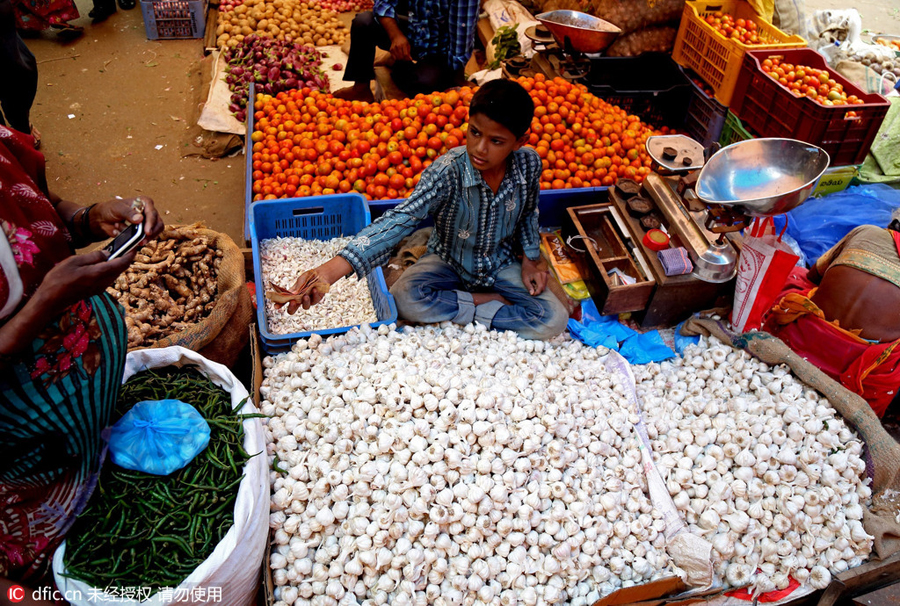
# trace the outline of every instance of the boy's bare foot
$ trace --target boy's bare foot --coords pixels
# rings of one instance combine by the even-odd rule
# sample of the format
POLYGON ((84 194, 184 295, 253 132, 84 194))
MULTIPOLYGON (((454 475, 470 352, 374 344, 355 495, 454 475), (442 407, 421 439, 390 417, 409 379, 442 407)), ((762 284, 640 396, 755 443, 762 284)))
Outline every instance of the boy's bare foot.
POLYGON ((333 97, 346 100, 368 102, 374 102, 374 96, 370 88, 369 83, 357 83, 352 86, 339 90, 333 93, 333 97))
POLYGON ((477 306, 490 301, 498 301, 505 305, 510 305, 511 303, 501 295, 499 293, 491 292, 486 293, 472 293, 474 306, 477 306))

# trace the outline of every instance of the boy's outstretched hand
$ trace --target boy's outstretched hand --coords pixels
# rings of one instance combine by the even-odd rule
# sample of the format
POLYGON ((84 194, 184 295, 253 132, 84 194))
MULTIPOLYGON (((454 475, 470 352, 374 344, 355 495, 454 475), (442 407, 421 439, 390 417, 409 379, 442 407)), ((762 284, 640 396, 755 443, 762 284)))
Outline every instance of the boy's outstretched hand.
POLYGON ((526 288, 532 296, 538 296, 545 290, 549 276, 547 263, 543 258, 539 258, 537 261, 533 261, 523 256, 522 265, 522 280, 526 288))
POLYGON ((301 307, 307 310, 312 306, 318 304, 324 297, 330 287, 342 277, 352 272, 352 268, 348 262, 340 256, 336 256, 327 262, 312 270, 307 271, 300 275, 295 283, 287 292, 297 293, 303 290, 307 290, 300 298, 284 303, 275 302, 275 306, 278 310, 287 303, 289 314, 294 314, 301 307), (327 287, 316 287, 316 283, 327 287), (304 289, 304 285, 311 287, 304 289))

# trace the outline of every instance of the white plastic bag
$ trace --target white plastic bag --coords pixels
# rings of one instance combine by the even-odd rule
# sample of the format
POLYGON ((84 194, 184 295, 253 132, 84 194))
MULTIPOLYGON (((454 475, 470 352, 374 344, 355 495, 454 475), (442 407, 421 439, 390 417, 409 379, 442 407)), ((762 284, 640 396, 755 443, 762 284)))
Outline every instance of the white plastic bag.
MULTIPOLYGON (((541 24, 520 4, 513 0, 487 0, 484 4, 484 9, 487 13, 491 24, 495 32, 502 26, 511 26, 518 23, 516 31, 522 55, 529 59, 534 53, 531 40, 524 33, 529 27, 541 24)), ((488 53, 491 60, 492 53, 488 53)))
MULTIPOLYGON (((62 543, 55 553, 52 562, 54 578, 60 592, 67 596, 72 606, 93 606, 104 605, 157 606, 174 603, 181 605, 217 604, 221 606, 247 606, 251 604, 257 591, 267 538, 270 501, 267 457, 263 454, 252 458, 246 463, 235 503, 234 524, 210 556, 187 577, 182 584, 168 592, 158 592, 142 602, 103 593, 81 581, 63 576, 65 571, 63 562, 66 544, 62 543), (173 599, 176 594, 187 599, 173 599), (80 600, 70 598, 80 594, 80 600)), ((137 350, 127 354, 123 383, 133 375, 145 370, 170 366, 193 366, 217 385, 230 393, 233 408, 243 404, 235 413, 250 414, 258 412, 246 389, 227 367, 210 361, 197 353, 181 347, 137 350)), ((266 450, 261 419, 244 419, 244 449, 252 455, 266 450)))

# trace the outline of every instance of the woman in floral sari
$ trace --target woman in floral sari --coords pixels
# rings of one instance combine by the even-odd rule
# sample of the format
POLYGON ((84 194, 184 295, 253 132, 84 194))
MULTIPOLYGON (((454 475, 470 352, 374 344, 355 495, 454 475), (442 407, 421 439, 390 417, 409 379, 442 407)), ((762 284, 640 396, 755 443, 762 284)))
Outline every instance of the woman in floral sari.
POLYGON ((27 136, 0 126, 0 437, 0 575, 17 583, 44 584, 52 554, 87 501, 96 482, 104 450, 100 434, 109 421, 121 380, 126 348, 126 334, 122 310, 104 290, 134 259, 134 252, 110 261, 103 250, 75 256, 73 249, 118 234, 126 222, 143 222, 149 239, 161 232, 162 224, 149 198, 113 200, 84 208, 49 193, 44 173, 44 159, 27 136))
POLYGON ((24 31, 39 32, 50 27, 57 30, 60 36, 67 37, 76 37, 83 33, 83 28, 67 22, 81 17, 73 0, 12 0, 15 11, 17 28, 24 31))

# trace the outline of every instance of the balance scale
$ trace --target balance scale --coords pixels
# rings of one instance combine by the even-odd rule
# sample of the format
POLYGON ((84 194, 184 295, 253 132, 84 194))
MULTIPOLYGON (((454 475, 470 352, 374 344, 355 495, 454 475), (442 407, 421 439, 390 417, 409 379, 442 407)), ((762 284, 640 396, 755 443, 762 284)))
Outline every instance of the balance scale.
POLYGON ((819 147, 796 140, 779 138, 752 139, 736 143, 719 150, 705 150, 697 141, 682 135, 651 136, 645 145, 652 160, 652 173, 645 178, 643 186, 665 218, 670 229, 678 233, 694 264, 694 276, 706 282, 721 283, 730 281, 736 276, 738 253, 735 244, 727 235, 744 229, 757 217, 771 217, 785 213, 806 201, 831 161, 828 154, 819 147), (675 187, 665 175, 682 177, 675 187))

